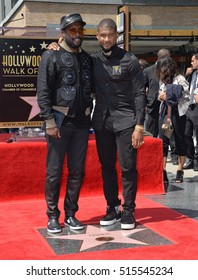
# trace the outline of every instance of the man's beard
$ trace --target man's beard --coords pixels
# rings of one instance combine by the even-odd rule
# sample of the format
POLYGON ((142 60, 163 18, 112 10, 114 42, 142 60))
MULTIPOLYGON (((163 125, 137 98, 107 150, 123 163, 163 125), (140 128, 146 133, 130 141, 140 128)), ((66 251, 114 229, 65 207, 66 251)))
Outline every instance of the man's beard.
POLYGON ((81 37, 77 37, 74 39, 70 38, 66 38, 66 40, 65 40, 68 46, 73 49, 77 49, 81 47, 83 41, 81 37), (79 39, 80 40, 78 44, 75 44, 75 39, 79 39))

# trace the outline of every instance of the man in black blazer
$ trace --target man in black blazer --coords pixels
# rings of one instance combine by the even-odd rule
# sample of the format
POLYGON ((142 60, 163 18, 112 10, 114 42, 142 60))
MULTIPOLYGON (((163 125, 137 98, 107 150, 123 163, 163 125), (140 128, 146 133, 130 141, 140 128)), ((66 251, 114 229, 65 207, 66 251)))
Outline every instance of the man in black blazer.
POLYGON ((198 53, 196 53, 192 55, 191 62, 192 67, 194 71, 192 77, 190 84, 190 103, 189 108, 186 115, 187 119, 186 120, 186 127, 185 132, 187 151, 187 158, 190 160, 184 165, 184 169, 189 169, 193 168, 195 170, 193 171, 198 171, 198 53), (195 136, 196 144, 195 146, 193 136, 195 136))
MULTIPOLYGON (((160 101, 158 100, 159 90, 159 81, 155 74, 156 64, 156 63, 144 69, 145 88, 147 93, 147 104, 146 111, 145 126, 145 130, 149 132, 154 136, 152 137, 158 137, 159 128, 158 125, 159 113, 160 101)), ((162 49, 158 51, 157 55, 157 59, 159 59, 164 56, 170 56, 170 51, 166 49, 162 49)))
POLYGON ((137 190, 137 173, 136 162, 137 150, 143 143, 143 130, 146 101, 143 73, 138 59, 132 54, 117 46, 117 39, 119 35, 117 31, 116 23, 111 19, 108 18, 101 21, 98 26, 97 37, 101 50, 92 55, 94 68, 94 75, 96 99, 96 104, 93 115, 92 122, 92 126, 95 131, 97 149, 102 170, 103 186, 104 193, 107 205, 107 210, 105 215, 100 221, 100 226, 110 226, 121 219, 121 229, 131 229, 135 228, 136 224, 134 213, 136 205, 135 203, 137 190), (119 197, 116 163, 117 157, 122 171, 122 178, 123 198, 122 211, 120 211, 121 201, 119 197))

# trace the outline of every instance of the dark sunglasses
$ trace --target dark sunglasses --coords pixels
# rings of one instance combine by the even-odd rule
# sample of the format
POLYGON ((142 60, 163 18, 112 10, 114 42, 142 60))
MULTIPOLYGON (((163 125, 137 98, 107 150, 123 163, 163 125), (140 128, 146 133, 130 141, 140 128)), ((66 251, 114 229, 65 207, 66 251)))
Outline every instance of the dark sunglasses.
POLYGON ((78 34, 81 36, 83 36, 85 32, 85 29, 83 27, 77 28, 73 27, 68 30, 71 36, 76 36, 78 34))

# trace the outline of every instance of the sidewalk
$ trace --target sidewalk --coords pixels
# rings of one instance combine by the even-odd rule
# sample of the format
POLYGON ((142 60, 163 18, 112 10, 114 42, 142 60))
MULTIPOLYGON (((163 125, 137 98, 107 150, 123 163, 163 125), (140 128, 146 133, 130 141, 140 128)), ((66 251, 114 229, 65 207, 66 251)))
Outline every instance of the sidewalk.
POLYGON ((184 170, 184 181, 181 183, 175 183, 176 172, 177 170, 177 165, 173 165, 171 161, 169 160, 168 159, 167 166, 167 172, 169 180, 169 186, 166 195, 158 196, 149 196, 149 198, 159 203, 180 213, 185 215, 198 221, 198 171, 194 171, 193 169, 188 170, 184 170))

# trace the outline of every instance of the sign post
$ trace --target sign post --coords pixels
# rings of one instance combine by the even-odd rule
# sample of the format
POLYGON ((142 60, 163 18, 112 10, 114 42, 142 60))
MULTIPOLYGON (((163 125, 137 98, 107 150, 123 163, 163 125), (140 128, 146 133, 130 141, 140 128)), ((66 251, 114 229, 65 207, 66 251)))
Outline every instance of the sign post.
POLYGON ((118 8, 118 12, 116 20, 118 31, 120 35, 119 34, 118 42, 118 46, 123 48, 127 51, 129 51, 130 32, 130 15, 129 11, 128 6, 119 6, 118 8))

